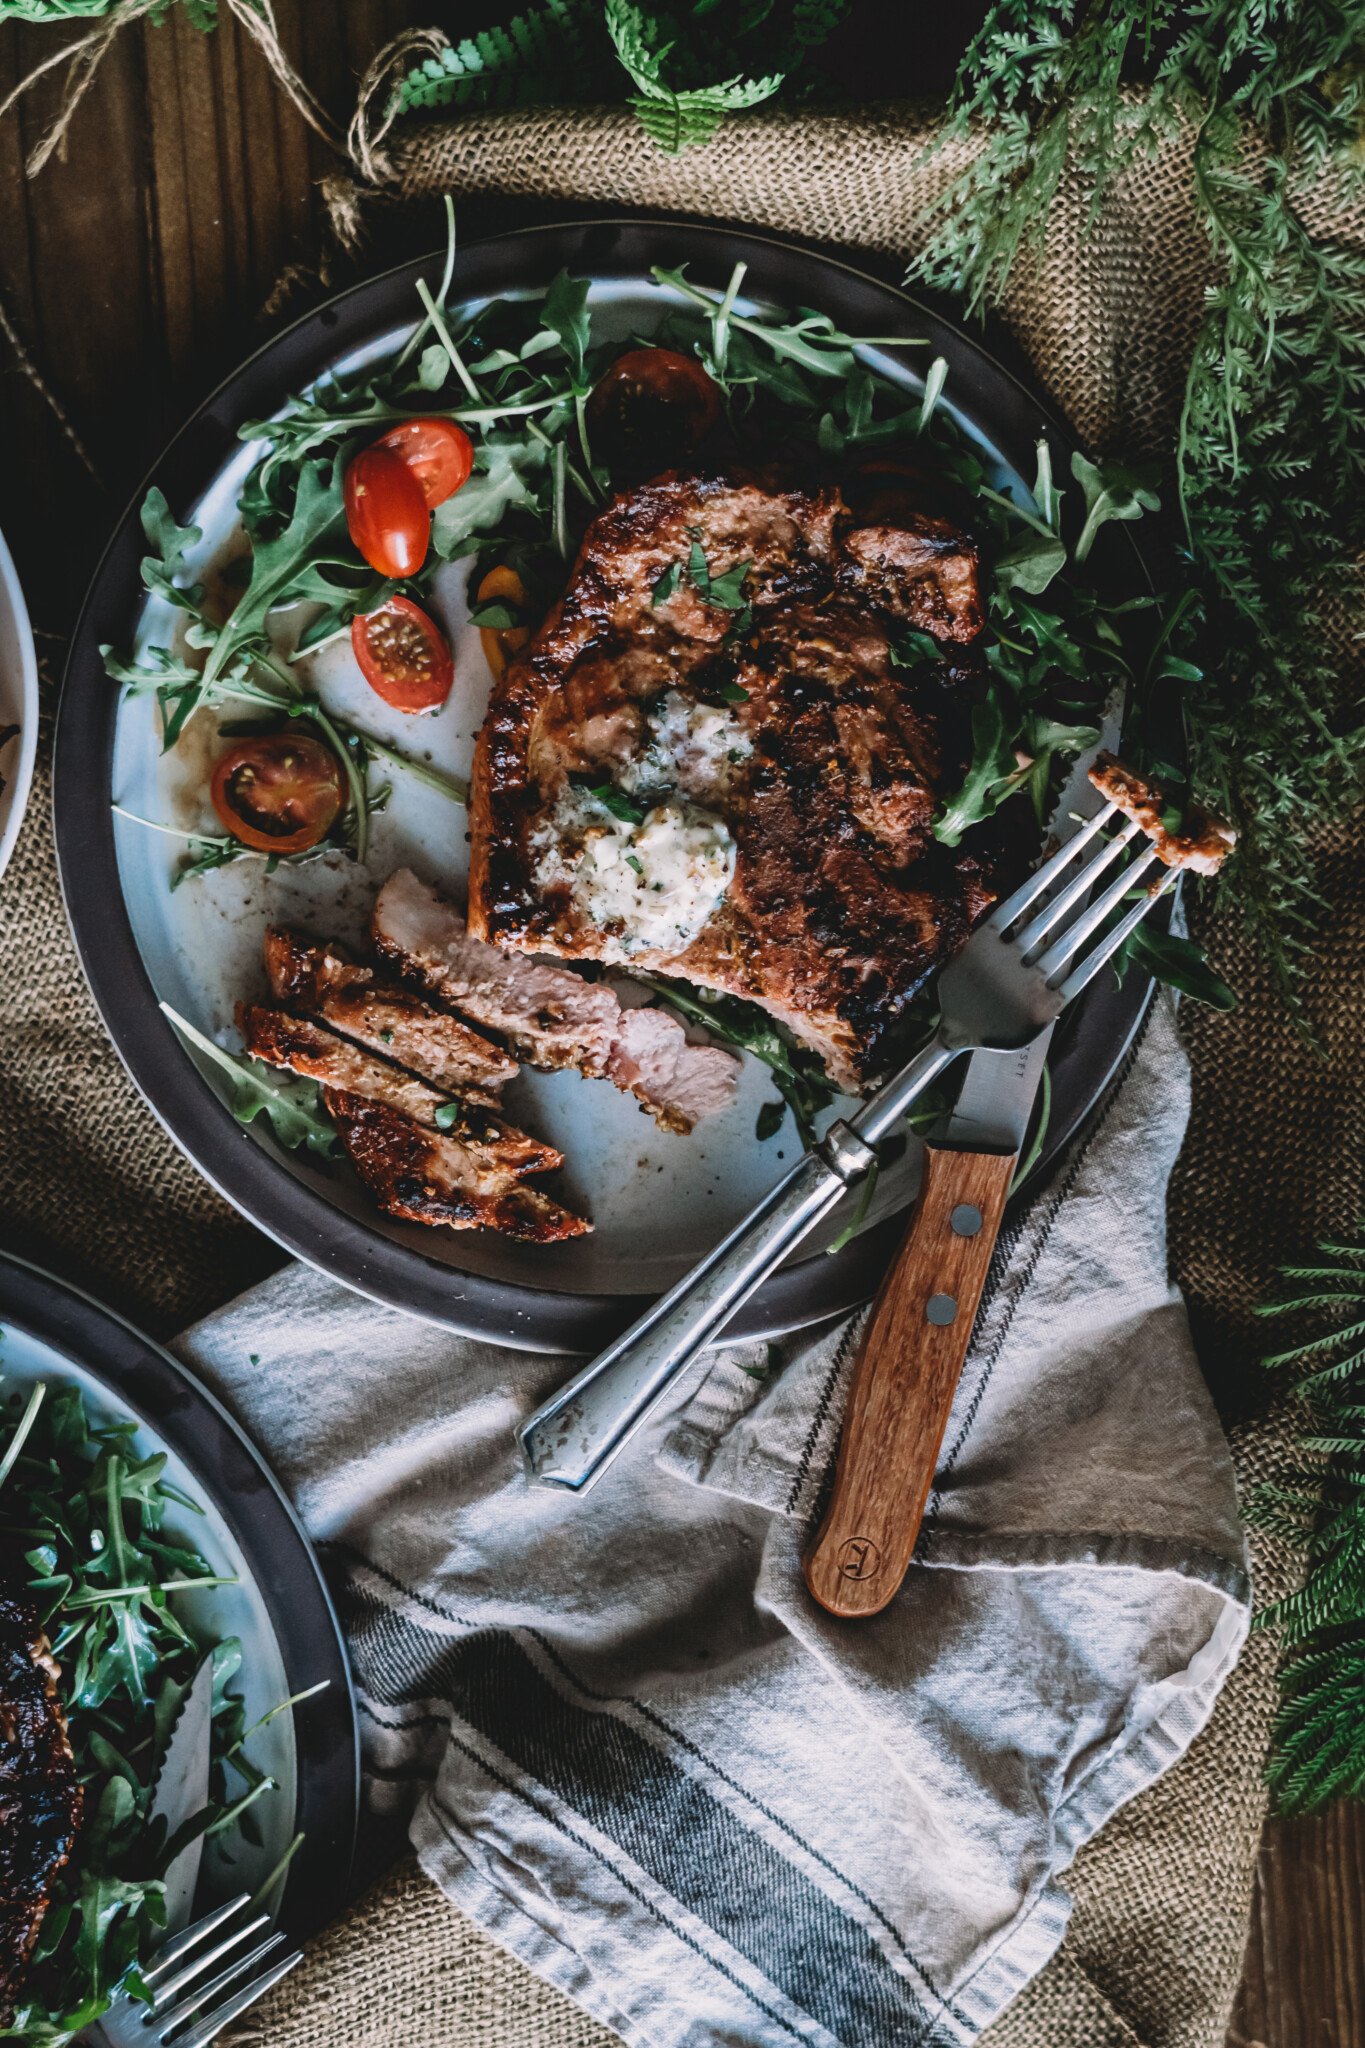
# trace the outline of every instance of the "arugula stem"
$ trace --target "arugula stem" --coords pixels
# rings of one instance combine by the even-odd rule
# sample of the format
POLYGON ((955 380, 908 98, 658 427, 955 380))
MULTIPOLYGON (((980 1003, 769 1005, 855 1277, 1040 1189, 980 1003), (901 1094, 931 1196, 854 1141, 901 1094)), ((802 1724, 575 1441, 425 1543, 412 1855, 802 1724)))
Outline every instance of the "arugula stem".
POLYGON ((94 1607, 120 1600, 141 1599, 155 1591, 164 1594, 238 1584, 239 1580, 233 1576, 208 1575, 200 1578, 180 1578, 163 1581, 121 1585, 109 1588, 92 1589, 68 1595, 62 1603, 64 1609, 81 1609, 94 1607))
POLYGON ((456 803, 463 805, 468 801, 468 786, 461 778, 447 775, 428 764, 417 761, 391 744, 347 723, 341 728, 353 734, 364 748, 382 757, 414 778, 456 803))
POLYGON ((432 326, 457 376, 474 402, 480 403, 483 395, 463 360, 450 334, 441 311, 424 279, 419 279, 416 288, 432 326))
POLYGON ((9 1444, 0 1460, 0 1488, 13 1468, 34 1425, 46 1394, 46 1382, 39 1381, 35 1383, 9 1444))

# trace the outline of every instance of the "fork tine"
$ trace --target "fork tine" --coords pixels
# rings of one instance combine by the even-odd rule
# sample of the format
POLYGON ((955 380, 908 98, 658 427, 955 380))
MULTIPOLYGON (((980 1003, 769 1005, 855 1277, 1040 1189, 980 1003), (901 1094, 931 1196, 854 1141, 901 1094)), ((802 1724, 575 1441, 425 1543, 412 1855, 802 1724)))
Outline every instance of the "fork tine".
POLYGON ((171 2048, 204 2048, 233 2020, 259 2000, 302 1960, 302 1951, 294 1950, 285 1955, 258 1976, 248 1981, 241 1989, 174 2042, 171 2048))
POLYGON ((192 1990, 189 1995, 164 2011, 158 2010, 154 2016, 164 2037, 242 1979, 243 1975, 260 1965, 284 1945, 284 1935, 275 1933, 248 1953, 233 1960, 225 1969, 192 1990))
POLYGON ((173 1963, 217 1930, 250 1902, 250 1895, 244 1893, 220 1906, 176 1935, 162 1947, 155 1963, 141 1973, 148 1988, 155 1989, 173 1963))
POLYGON ((1039 947, 1049 932, 1090 894, 1104 869, 1110 865, 1144 829, 1137 821, 1130 821, 1120 833, 1101 840, 1100 846, 1071 881, 1016 933, 1016 940, 1024 957, 1039 947))
POLYGON ((997 906, 985 922, 994 929, 1004 931, 1014 924, 1045 890, 1054 885, 1074 858, 1088 845, 1116 812, 1117 806, 1111 803, 1104 806, 1030 875, 1004 902, 997 906))
POLYGON ((1157 888, 1143 897, 1089 955, 1084 958, 1061 985, 1060 993, 1065 1002, 1071 1002, 1147 916, 1157 902, 1175 886, 1181 872, 1178 868, 1170 867, 1157 888))
POLYGON ((1033 965, 1050 985, 1056 986, 1059 978, 1083 950, 1088 940, 1102 931, 1103 927, 1157 858, 1154 848, 1149 848, 1122 870, 1102 892, 1064 931, 1033 965))
POLYGON ((155 1988, 154 2011, 158 2014, 174 2000, 176 1996, 250 1936, 269 1924, 269 1915, 262 1913, 231 1932, 211 1947, 195 1954, 172 1976, 155 1988))

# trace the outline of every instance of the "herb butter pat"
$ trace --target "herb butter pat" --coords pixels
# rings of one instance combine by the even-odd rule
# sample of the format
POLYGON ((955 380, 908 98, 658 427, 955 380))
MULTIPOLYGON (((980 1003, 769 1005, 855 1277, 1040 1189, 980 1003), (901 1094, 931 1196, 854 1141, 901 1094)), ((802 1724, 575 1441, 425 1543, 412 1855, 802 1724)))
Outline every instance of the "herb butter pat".
POLYGON ((561 793, 547 831, 536 834, 534 881, 541 890, 568 887, 577 910, 616 938, 622 955, 658 949, 676 952, 692 942, 721 902, 735 870, 734 841, 724 821, 695 803, 674 798, 655 804, 638 823, 614 816, 589 790, 571 786, 561 793))

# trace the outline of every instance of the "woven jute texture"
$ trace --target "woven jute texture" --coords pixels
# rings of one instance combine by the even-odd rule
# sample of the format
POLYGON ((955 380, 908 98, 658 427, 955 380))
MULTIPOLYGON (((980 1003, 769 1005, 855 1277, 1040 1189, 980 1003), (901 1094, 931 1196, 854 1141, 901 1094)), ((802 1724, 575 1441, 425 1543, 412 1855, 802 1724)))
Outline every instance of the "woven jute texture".
MULTIPOLYGON (((1195 1076, 1193 1127, 1170 1197, 1174 1253, 1244 1486, 1273 1476, 1284 1456, 1284 1418, 1265 1405, 1251 1311, 1280 1257, 1358 1214, 1365 1128, 1365 1065, 1359 1059, 1358 1001, 1365 982, 1365 834, 1341 828, 1322 843, 1322 893, 1334 933, 1310 996, 1323 1053, 1296 1036, 1234 914, 1224 912, 1207 935, 1218 963, 1243 994, 1233 1018, 1186 1012, 1195 1076)), ((54 878, 45 803, 40 791, 0 898, 6 976, 0 982, 0 1231, 164 1327, 201 1311, 268 1267, 273 1253, 207 1191, 138 1100, 101 1032, 72 955, 54 878)), ((391 152, 382 189, 333 185, 330 196, 338 234, 361 249, 374 222, 449 189, 473 233, 484 197, 569 206, 711 218, 901 263, 917 246, 922 208, 964 158, 962 150, 923 166, 924 109, 881 107, 854 114, 762 114, 731 122, 708 148, 675 161, 657 155, 622 111, 506 112, 413 131, 391 152)), ((1073 1922, 1062 1952, 989 2033, 997 2048, 1208 2048, 1222 2040, 1240 1971, 1264 1801, 1259 1780, 1274 1699, 1272 1643, 1256 1636, 1203 1735, 1179 1768, 1120 1815, 1075 1863, 1073 1922)), ((1043 260, 1014 283, 1004 317, 1043 386, 1094 447, 1168 449, 1208 264, 1188 197, 1188 145, 1176 143, 1126 181, 1097 226, 1071 190, 1050 216, 1043 260)), ((528 1974, 404 1865, 368 1895, 234 2038, 282 2048, 399 2048, 599 2048, 613 2038, 528 1974)), ((1260 1543, 1255 1560, 1262 1598, 1290 1584, 1293 1560, 1260 1543)), ((1358 653, 1342 620, 1342 667, 1358 653)), ((1157 1200, 1160 1191, 1132 1187, 1125 1200, 1157 1200)))

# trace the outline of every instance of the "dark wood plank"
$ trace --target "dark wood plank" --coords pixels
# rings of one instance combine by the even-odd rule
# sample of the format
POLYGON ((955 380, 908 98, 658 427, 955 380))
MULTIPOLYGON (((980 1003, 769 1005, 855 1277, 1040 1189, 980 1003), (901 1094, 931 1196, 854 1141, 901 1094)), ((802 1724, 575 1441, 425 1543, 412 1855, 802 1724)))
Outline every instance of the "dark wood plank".
POLYGON ((1365 1814, 1358 1807, 1304 1820, 1273 1820, 1267 1828, 1259 1863, 1257 1896, 1244 1982, 1228 2037, 1228 2048, 1360 2048, 1365 2041, 1365 1814))

